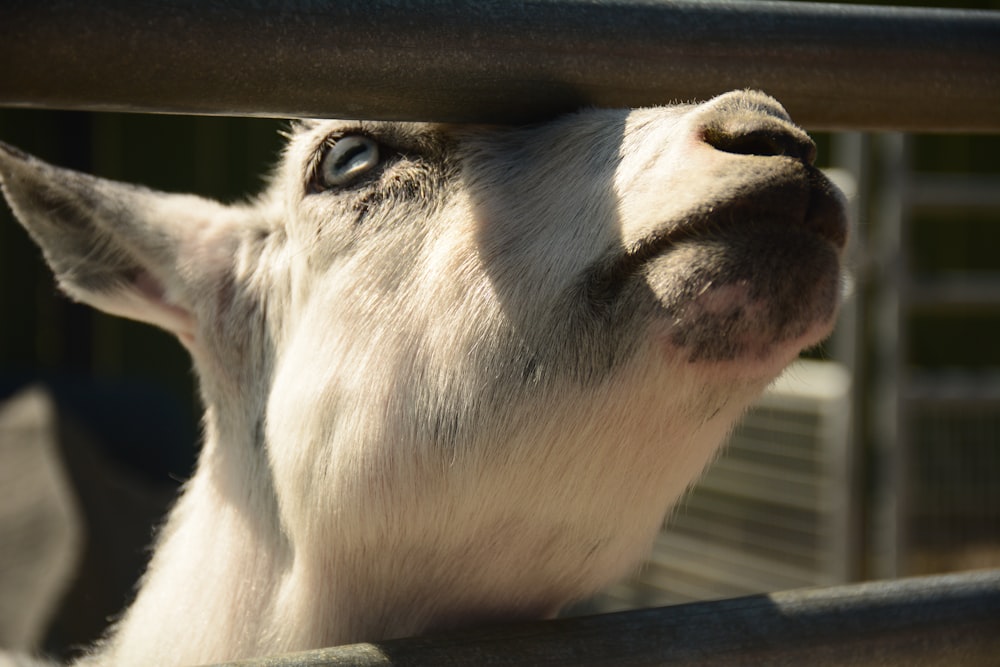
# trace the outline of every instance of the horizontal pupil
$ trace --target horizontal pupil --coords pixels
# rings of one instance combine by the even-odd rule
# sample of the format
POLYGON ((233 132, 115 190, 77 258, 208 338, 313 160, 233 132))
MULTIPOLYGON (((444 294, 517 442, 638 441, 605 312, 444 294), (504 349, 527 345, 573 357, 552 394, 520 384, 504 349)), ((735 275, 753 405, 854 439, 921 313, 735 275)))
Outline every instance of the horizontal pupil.
POLYGON ((338 170, 343 168, 348 165, 351 160, 358 155, 368 150, 368 146, 364 144, 356 144, 350 148, 337 159, 334 166, 338 170))

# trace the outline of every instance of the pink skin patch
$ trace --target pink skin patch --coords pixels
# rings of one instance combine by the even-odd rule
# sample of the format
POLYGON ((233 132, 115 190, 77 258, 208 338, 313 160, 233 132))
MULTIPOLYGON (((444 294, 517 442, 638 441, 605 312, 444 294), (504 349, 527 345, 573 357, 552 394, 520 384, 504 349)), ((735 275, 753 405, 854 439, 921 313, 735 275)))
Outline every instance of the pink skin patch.
POLYGON ((144 308, 147 312, 147 317, 155 323, 174 333, 189 351, 193 349, 195 340, 195 321, 193 316, 188 310, 170 302, 167 297, 162 283, 147 271, 140 271, 133 280, 132 285, 144 303, 144 308))
POLYGON ((674 319, 655 334, 668 359, 686 359, 688 363, 717 369, 722 373, 731 374, 733 365, 742 366, 746 377, 775 376, 805 348, 819 343, 831 332, 836 318, 836 311, 828 318, 806 324, 784 334, 775 330, 770 304, 765 300, 751 298, 752 290, 747 280, 715 287, 707 285, 674 319))

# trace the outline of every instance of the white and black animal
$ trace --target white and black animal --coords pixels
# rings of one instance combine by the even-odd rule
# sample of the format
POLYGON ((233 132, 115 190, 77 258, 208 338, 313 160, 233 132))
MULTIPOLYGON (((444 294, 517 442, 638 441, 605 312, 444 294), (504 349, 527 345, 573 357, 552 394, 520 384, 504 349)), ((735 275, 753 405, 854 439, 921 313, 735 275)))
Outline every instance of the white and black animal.
POLYGON ((744 409, 800 351, 828 335, 838 308, 847 224, 841 195, 813 165, 815 145, 775 100, 758 92, 732 92, 702 104, 633 110, 586 110, 542 124, 513 128, 332 120, 297 122, 271 186, 251 204, 227 206, 190 195, 166 194, 56 168, 7 146, 0 151, 0 175, 9 204, 41 249, 67 295, 108 312, 154 324, 176 334, 194 359, 205 407, 205 438, 197 470, 162 528, 136 600, 84 663, 131 666, 207 663, 517 619, 541 618, 629 573, 642 560, 669 509, 700 474, 744 409))

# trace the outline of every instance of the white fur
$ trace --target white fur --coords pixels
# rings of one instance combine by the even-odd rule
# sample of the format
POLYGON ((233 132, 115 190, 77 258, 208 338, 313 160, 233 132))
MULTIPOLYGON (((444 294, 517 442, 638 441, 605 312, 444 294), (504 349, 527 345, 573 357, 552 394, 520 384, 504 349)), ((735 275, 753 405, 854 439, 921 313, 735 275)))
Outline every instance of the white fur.
POLYGON ((707 464, 742 411, 800 350, 827 335, 836 312, 844 222, 838 194, 797 152, 809 143, 776 102, 761 94, 738 92, 701 104, 638 111, 590 110, 527 129, 331 121, 308 122, 296 129, 271 187, 255 204, 228 208, 194 197, 161 194, 59 170, 14 152, 0 154, 5 193, 71 295, 114 313, 154 323, 177 333, 195 358, 206 408, 205 439, 197 470, 165 524, 135 602, 90 659, 99 665, 197 664, 412 634, 493 621, 546 617, 628 573, 647 551, 666 513, 707 464), (383 147, 383 165, 344 187, 318 192, 310 175, 332 137, 358 133, 374 137, 383 147), (756 132, 777 138, 774 151, 746 147, 743 138, 756 132))

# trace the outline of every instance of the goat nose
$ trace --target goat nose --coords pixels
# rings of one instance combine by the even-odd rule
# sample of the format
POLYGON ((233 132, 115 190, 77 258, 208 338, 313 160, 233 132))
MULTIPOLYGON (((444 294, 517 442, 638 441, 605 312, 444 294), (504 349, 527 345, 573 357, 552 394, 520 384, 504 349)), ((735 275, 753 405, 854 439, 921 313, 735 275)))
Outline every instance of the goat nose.
POLYGON ((801 129, 784 119, 758 110, 744 110, 733 112, 721 111, 708 119, 703 126, 703 140, 718 150, 728 153, 769 157, 774 156, 785 156, 794 158, 812 165, 816 157, 816 145, 801 129))

